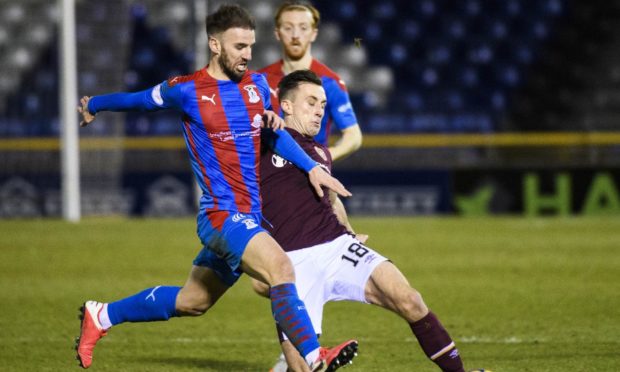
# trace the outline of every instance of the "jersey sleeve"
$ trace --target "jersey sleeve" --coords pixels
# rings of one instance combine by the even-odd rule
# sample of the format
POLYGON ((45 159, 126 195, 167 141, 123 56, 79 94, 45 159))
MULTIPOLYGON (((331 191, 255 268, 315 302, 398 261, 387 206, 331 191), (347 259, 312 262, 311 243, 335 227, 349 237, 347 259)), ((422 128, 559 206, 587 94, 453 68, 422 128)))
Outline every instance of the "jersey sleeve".
POLYGON ((299 168, 303 170, 307 173, 316 166, 320 164, 309 156, 286 130, 282 129, 275 130, 275 131, 270 128, 264 129, 261 132, 262 142, 275 153, 280 156, 289 161, 299 168))
POLYGON ((345 88, 342 86, 335 80, 331 78, 324 78, 323 82, 326 93, 328 105, 327 106, 328 114, 338 129, 342 130, 358 123, 350 99, 349 95, 345 88))
POLYGON ((142 91, 130 93, 115 93, 97 96, 92 97, 89 101, 88 106, 88 110, 93 114, 102 111, 154 111, 172 108, 182 111, 182 95, 180 86, 169 87, 167 81, 150 88, 142 91))
POLYGON ((266 77, 265 73, 258 73, 255 81, 262 99, 264 103, 264 108, 267 110, 273 110, 271 102, 271 98, 269 86, 266 77))
POLYGON ((154 87, 151 93, 151 98, 155 104, 161 107, 170 108, 174 109, 178 111, 183 111, 184 103, 185 84, 179 84, 171 85, 169 81, 166 81, 154 87))

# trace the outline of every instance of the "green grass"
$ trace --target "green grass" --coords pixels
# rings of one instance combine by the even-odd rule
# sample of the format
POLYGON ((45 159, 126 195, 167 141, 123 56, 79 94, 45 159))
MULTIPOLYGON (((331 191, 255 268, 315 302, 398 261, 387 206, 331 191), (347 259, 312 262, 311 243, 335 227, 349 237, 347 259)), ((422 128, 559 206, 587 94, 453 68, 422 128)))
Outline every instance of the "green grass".
MULTIPOLYGON (((352 220, 358 231, 370 234, 369 245, 391 258, 419 291, 456 340, 467 368, 482 367, 498 371, 620 371, 620 218, 525 219, 496 217, 473 219, 449 218, 357 218, 352 220)), ((65 371, 78 369, 72 346, 79 327, 77 307, 86 299, 111 301, 158 284, 182 285, 199 246, 193 219, 173 220, 98 219, 87 219, 76 225, 50 220, 0 221, 0 371, 65 371)), ((92 371, 268 371, 279 352, 267 301, 254 295, 245 277, 205 316, 144 324, 124 324, 112 330, 96 349, 92 371)), ((406 324, 395 315, 370 306, 352 303, 334 303, 326 305, 323 342, 328 345, 349 337, 360 340, 360 353, 354 364, 343 371, 437 371, 434 365, 426 360, 406 324)))

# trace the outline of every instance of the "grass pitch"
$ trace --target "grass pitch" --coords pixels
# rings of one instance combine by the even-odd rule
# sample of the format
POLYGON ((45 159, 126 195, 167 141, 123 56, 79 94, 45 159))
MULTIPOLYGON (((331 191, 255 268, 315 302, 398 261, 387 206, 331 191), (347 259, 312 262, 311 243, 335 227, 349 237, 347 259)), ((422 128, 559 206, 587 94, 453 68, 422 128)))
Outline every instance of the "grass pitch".
MULTIPOLYGON (((369 245, 394 260, 455 338, 467 368, 487 368, 496 371, 620 371, 620 218, 529 219, 496 217, 475 219, 447 218, 355 218, 352 223, 358 231, 370 234, 369 245)), ((72 343, 79 330, 78 307, 86 300, 112 301, 158 284, 182 285, 199 246, 193 219, 168 220, 87 219, 76 225, 51 220, 0 221, 0 371, 78 371, 72 343)), ((254 295, 245 277, 204 317, 175 319, 169 322, 126 324, 115 327, 96 349, 92 371, 268 371, 279 352, 267 301, 254 295)), ((395 315, 371 306, 351 303, 331 303, 326 307, 322 343, 332 344, 347 338, 358 338, 361 350, 353 365, 342 371, 438 371, 433 364, 427 361, 406 324, 395 315)))

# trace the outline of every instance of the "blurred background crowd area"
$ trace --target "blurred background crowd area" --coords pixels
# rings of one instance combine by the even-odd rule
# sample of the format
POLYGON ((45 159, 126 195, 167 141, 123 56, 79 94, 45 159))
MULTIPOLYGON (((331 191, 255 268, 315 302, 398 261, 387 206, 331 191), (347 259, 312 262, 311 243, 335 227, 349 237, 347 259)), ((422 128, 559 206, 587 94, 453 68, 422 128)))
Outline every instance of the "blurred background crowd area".
MULTIPOLYGON (((592 209, 589 204, 620 213, 620 103, 620 0, 420 0, 344 1, 315 0, 322 19, 313 55, 338 73, 346 83, 365 139, 361 150, 334 165, 335 173, 355 194, 346 204, 352 214, 408 214, 514 212, 544 209, 564 213, 592 209)), ((59 216, 61 208, 60 126, 59 111, 60 94, 59 29, 62 16, 57 0, 0 0, 0 217, 59 216)), ((223 1, 189 0, 75 0, 78 96, 147 89, 170 77, 195 71, 206 61, 206 38, 200 8, 211 14, 223 1)), ((194 213, 196 195, 182 138, 178 112, 99 114, 95 125, 80 129, 81 206, 83 214, 109 214, 163 216, 188 215, 194 213)), ((274 36, 274 13, 281 1, 236 1, 249 9, 257 21, 257 39, 250 68, 257 70, 280 59, 281 49, 274 36)))
MULTIPOLYGON (((515 131, 616 130, 620 121, 620 6, 618 1, 527 0, 388 0, 379 2, 314 0, 323 17, 318 39, 313 48, 313 55, 339 73, 348 86, 362 129, 367 133, 482 133, 515 131)), ((195 70, 196 38, 203 32, 194 19, 194 0, 131 0, 78 1, 76 5, 79 93, 86 94, 144 89, 172 76, 195 70)), ((27 136, 56 136, 58 132, 58 25, 60 14, 56 2, 38 0, 0 1, 0 135, 4 137, 27 136)), ((177 116, 173 114, 154 115, 130 114, 122 124, 93 126, 82 134, 144 136, 180 134, 177 116)), ((258 69, 279 59, 280 49, 273 35, 273 13, 280 1, 241 1, 258 20, 257 41, 251 68, 258 69)), ((222 1, 208 1, 208 11, 212 12, 222 1)))

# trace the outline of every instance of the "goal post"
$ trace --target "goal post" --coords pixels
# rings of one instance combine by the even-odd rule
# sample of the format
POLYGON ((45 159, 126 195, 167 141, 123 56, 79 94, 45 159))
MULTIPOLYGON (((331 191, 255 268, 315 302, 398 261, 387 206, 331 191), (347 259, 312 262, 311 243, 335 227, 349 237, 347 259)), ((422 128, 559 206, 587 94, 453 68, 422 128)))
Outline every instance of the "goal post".
POLYGON ((60 30, 61 50, 59 63, 61 80, 60 91, 61 144, 61 174, 62 215, 65 220, 72 222, 78 222, 81 217, 80 194, 80 172, 78 126, 76 110, 78 100, 77 95, 77 67, 75 21, 75 0, 58 0, 61 11, 61 21, 60 30))

